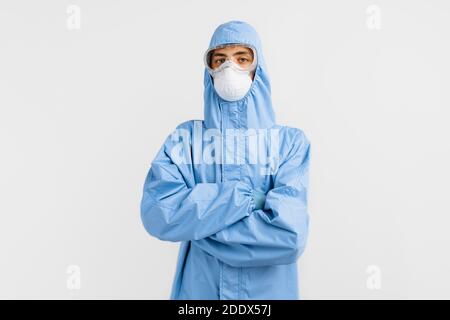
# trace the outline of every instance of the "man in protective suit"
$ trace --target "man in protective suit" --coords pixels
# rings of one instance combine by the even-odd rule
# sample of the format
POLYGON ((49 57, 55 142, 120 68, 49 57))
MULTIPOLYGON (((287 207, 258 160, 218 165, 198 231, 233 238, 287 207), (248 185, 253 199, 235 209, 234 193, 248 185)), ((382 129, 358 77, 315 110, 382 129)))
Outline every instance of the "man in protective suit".
POLYGON ((297 261, 305 248, 308 235, 309 216, 307 206, 308 175, 310 142, 302 130, 276 124, 271 98, 271 89, 258 34, 249 24, 239 21, 231 21, 219 26, 215 31, 205 54, 204 91, 204 120, 193 120, 182 123, 170 134, 152 162, 145 182, 141 206, 141 219, 148 233, 164 241, 181 242, 170 299, 299 299, 297 261))

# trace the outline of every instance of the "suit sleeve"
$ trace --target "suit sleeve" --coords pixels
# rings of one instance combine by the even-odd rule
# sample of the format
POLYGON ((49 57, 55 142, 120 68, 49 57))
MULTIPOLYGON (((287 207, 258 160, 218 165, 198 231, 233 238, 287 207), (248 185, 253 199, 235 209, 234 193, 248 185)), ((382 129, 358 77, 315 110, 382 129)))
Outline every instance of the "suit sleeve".
POLYGON ((267 193, 264 209, 256 210, 246 217, 226 228, 204 239, 193 241, 193 244, 222 261, 232 266, 239 267, 246 267, 293 263, 298 259, 305 249, 308 234, 309 218, 307 206, 307 195, 309 175, 309 158, 310 142, 300 129, 293 142, 293 146, 290 150, 284 161, 279 167, 274 178, 274 187, 267 193))
POLYGON ((192 173, 182 174, 181 166, 191 166, 187 164, 180 165, 173 161, 170 151, 173 144, 169 136, 152 163, 145 180, 143 194, 141 202, 141 219, 146 231, 159 239, 173 242, 200 239, 212 235, 244 218, 249 216, 254 206, 251 196, 251 188, 245 184, 238 181, 232 181, 220 183, 188 183, 191 179, 192 173))

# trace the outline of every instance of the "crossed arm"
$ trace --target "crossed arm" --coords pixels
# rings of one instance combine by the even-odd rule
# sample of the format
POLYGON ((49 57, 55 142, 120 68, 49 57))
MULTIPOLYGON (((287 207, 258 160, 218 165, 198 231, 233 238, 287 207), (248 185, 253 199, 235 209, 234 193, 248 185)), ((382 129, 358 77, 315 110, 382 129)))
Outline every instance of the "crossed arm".
POLYGON ((230 181, 215 183, 196 183, 193 187, 189 187, 178 167, 172 160, 169 153, 170 143, 166 141, 165 145, 161 148, 151 166, 144 185, 144 191, 141 203, 141 218, 144 226, 148 233, 162 240, 171 241, 188 241, 227 264, 234 266, 257 266, 292 263, 300 256, 307 242, 309 218, 307 207, 307 198, 309 167, 309 154, 310 144, 304 133, 299 130, 293 140, 291 148, 274 176, 274 187, 265 196, 264 206, 260 205, 261 201, 255 198, 255 192, 246 184, 240 181, 230 181))

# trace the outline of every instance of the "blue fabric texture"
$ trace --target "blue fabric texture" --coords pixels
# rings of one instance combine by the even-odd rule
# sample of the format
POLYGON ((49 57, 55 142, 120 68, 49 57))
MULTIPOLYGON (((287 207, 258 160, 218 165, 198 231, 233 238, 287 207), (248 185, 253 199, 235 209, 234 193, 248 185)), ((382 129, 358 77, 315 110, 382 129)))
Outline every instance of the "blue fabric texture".
POLYGON ((270 83, 259 38, 255 30, 247 23, 239 21, 231 21, 219 26, 213 34, 208 49, 228 44, 239 44, 251 46, 257 50, 257 65, 252 85, 246 96, 239 100, 231 102, 221 99, 215 91, 212 78, 205 68, 204 77, 204 120, 193 120, 182 123, 168 136, 152 162, 145 181, 141 205, 141 219, 146 231, 162 241, 181 242, 169 299, 299 299, 298 272, 297 263, 305 248, 308 236, 309 217, 307 205, 310 142, 302 130, 276 124, 272 104, 270 83), (268 161, 246 161, 256 154, 269 154, 268 161), (244 153, 233 153, 232 161, 227 161, 228 152, 243 147, 244 153), (243 136, 237 135, 237 141, 228 139, 231 133, 244 132, 243 136), (257 136, 258 152, 252 152, 251 148, 257 136), (212 156, 214 161, 207 160, 212 156))

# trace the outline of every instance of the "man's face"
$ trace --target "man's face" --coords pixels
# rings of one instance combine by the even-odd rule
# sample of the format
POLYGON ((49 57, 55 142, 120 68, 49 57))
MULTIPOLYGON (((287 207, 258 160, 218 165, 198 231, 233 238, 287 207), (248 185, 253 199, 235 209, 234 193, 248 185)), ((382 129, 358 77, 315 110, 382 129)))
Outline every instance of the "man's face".
MULTIPOLYGON (((236 45, 234 46, 228 46, 223 48, 219 48, 212 51, 210 61, 210 66, 213 70, 217 68, 228 59, 234 62, 239 66, 243 68, 249 67, 253 62, 254 59, 253 50, 247 47, 243 46, 236 45)), ((254 76, 254 70, 252 73, 252 80, 254 76)))

